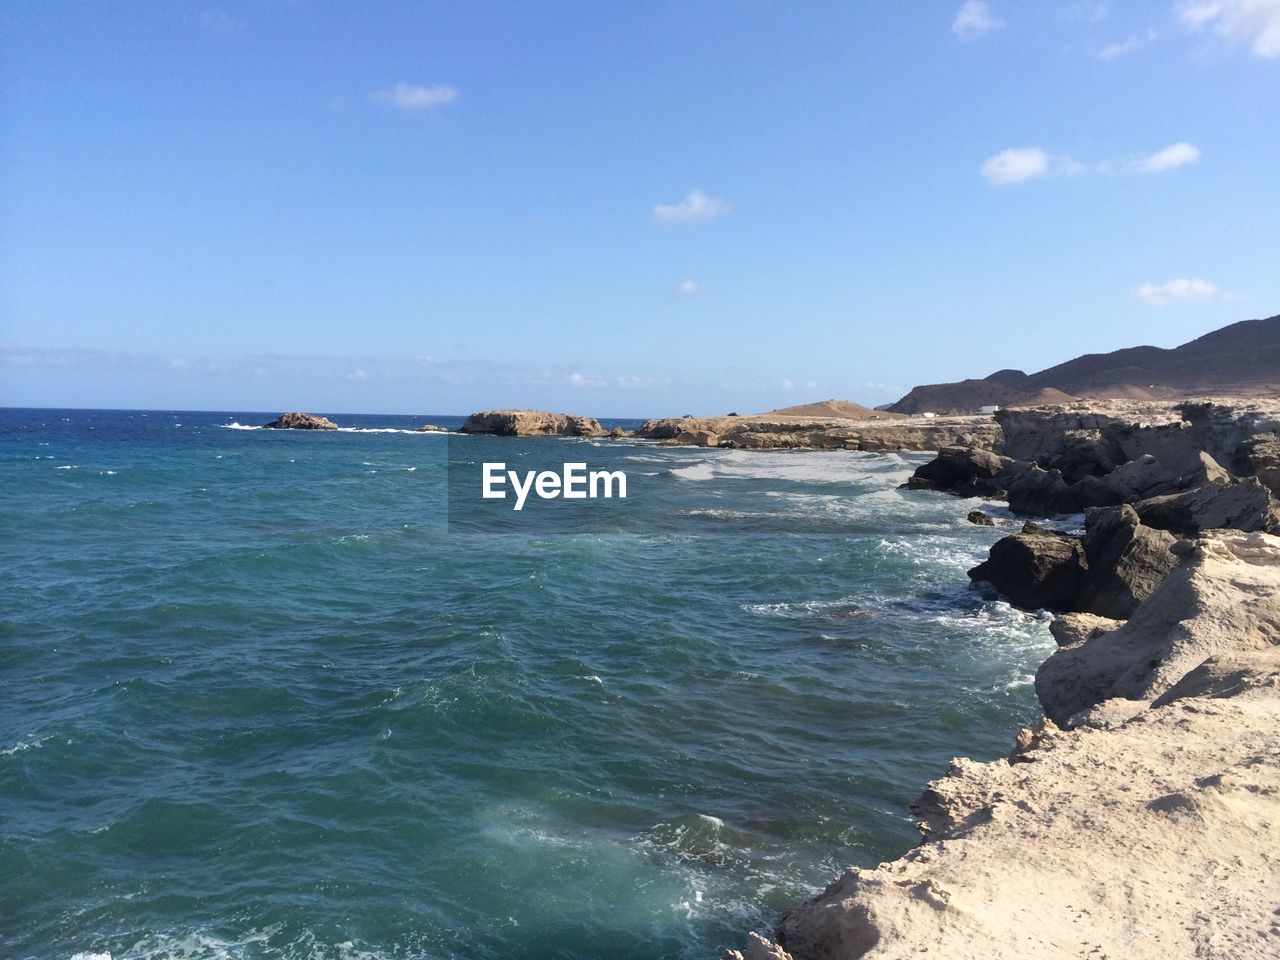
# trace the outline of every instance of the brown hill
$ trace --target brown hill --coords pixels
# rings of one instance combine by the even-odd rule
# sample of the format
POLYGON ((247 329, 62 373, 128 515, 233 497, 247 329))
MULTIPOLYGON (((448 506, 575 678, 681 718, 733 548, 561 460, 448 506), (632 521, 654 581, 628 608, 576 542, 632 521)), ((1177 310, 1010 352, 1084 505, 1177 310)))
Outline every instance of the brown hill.
POLYGON ((888 409, 900 413, 970 413, 985 405, 1007 406, 1065 402, 1075 398, 1173 399, 1198 395, 1260 396, 1280 394, 1280 315, 1269 318, 1238 322, 1172 349, 1144 346, 1123 349, 1104 354, 1088 354, 1031 375, 1007 368, 985 378, 916 387, 888 409))
POLYGON ((822 417, 853 420, 890 419, 901 415, 872 409, 853 402, 831 399, 823 401, 792 406, 769 411, 767 415, 822 417))

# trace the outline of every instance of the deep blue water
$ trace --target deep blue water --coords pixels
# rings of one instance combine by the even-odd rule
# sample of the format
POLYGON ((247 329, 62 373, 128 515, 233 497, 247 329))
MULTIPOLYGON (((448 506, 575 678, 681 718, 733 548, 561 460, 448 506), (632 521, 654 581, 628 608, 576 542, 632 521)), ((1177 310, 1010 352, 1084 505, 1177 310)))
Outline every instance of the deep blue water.
POLYGON ((458 418, 333 416, 358 430, 329 433, 242 430, 274 414, 0 410, 0 955, 13 957, 212 958, 712 958, 823 885, 842 868, 899 856, 917 839, 905 807, 955 754, 987 758, 1007 752, 1016 728, 1037 715, 1029 675, 1051 646, 1044 623, 970 591, 964 574, 1000 533, 963 522, 972 502, 895 489, 922 457, 849 453, 767 453, 381 432, 458 418), (477 459, 606 457, 644 481, 610 522, 583 534, 469 535, 449 526, 445 492, 450 450, 477 459))

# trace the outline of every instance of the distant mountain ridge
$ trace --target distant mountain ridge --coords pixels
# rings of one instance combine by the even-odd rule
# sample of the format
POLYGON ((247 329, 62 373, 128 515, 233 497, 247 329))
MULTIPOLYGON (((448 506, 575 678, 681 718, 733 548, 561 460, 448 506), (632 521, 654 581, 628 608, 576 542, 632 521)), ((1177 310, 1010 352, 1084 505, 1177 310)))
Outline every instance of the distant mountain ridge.
POLYGON ((1087 354, 1030 375, 1018 370, 1003 369, 985 378, 918 386, 886 409, 899 413, 971 413, 986 405, 1005 406, 1067 402, 1075 398, 1173 399, 1199 395, 1259 396, 1280 394, 1280 315, 1268 318, 1237 322, 1172 349, 1144 346, 1126 348, 1103 354, 1087 354))

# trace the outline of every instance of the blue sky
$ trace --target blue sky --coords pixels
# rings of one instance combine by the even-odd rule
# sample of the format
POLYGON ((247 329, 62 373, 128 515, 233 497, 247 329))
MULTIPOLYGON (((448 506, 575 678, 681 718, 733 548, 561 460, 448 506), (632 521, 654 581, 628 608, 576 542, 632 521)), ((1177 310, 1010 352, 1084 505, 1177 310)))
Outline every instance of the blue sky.
POLYGON ((616 416, 757 410, 833 396, 881 404, 918 383, 1047 366, 1079 354, 1144 343, 1171 346, 1231 321, 1280 314, 1280 0, 849 3, 322 3, 309 1, 7 4, 0 18, 0 404, 446 413, 513 404, 616 416))

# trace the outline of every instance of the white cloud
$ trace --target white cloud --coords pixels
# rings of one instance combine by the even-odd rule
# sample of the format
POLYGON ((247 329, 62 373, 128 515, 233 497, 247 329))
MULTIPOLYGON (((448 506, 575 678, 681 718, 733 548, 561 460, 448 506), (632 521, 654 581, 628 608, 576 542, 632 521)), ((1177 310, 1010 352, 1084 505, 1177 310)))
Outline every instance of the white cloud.
POLYGON ((1205 302, 1220 298, 1220 293, 1216 285, 1206 280, 1197 278, 1177 278, 1160 285, 1146 283, 1134 290, 1134 296, 1148 306, 1160 307, 1177 304, 1205 302))
POLYGON ((401 81, 392 87, 376 92, 372 96, 375 101, 388 104, 404 112, 423 112, 454 101, 459 97, 459 90, 446 85, 438 85, 429 87, 411 84, 401 81))
POLYGON ((1196 163, 1200 157, 1200 150, 1187 142, 1179 142, 1166 147, 1147 157, 1137 162, 1135 168, 1139 173, 1159 173, 1182 166, 1196 163))
POLYGON ((693 280, 686 280, 679 283, 675 288, 676 292, 684 296, 692 297, 700 295, 706 292, 706 286, 693 280))
POLYGON ((694 190, 683 200, 674 204, 658 204, 653 209, 654 220, 661 224, 695 224, 712 220, 727 213, 730 208, 726 201, 708 196, 700 190, 694 190))
POLYGON ((603 388, 609 385, 607 380, 603 377, 592 375, 584 375, 578 372, 573 372, 566 377, 564 381, 566 385, 575 388, 603 388))
POLYGON ((1053 156, 1039 147, 1022 148, 1005 150, 987 159, 980 168, 981 175, 993 186, 1001 186, 1041 178, 1079 175, 1088 173, 1099 174, 1129 173, 1134 174, 1155 174, 1197 162, 1200 157, 1200 150, 1188 142, 1178 142, 1147 156, 1103 160, 1092 164, 1085 164, 1069 156, 1053 156))
POLYGON ((347 376, 348 379, 358 381, 367 379, 369 375, 366 369, 358 368, 351 371, 347 376))
POLYGON ((1135 34, 1123 41, 1116 42, 1103 47, 1096 53, 1099 59, 1107 61, 1114 60, 1128 55, 1154 42, 1159 34, 1153 30, 1149 30, 1144 34, 1135 34))
POLYGON ((1047 153, 1038 147, 1005 150, 989 158, 982 164, 981 174, 991 185, 1004 185, 1047 176, 1050 170, 1050 159, 1047 153))
POLYGON ((1263 58, 1280 58, 1280 0, 1184 0, 1179 9, 1179 19, 1187 29, 1197 32, 1211 31, 1225 42, 1249 44, 1254 55, 1263 58))
POLYGON ((983 35, 1002 27, 1004 23, 991 14, 984 0, 965 0, 953 20, 951 29, 959 38, 970 39, 983 35))

